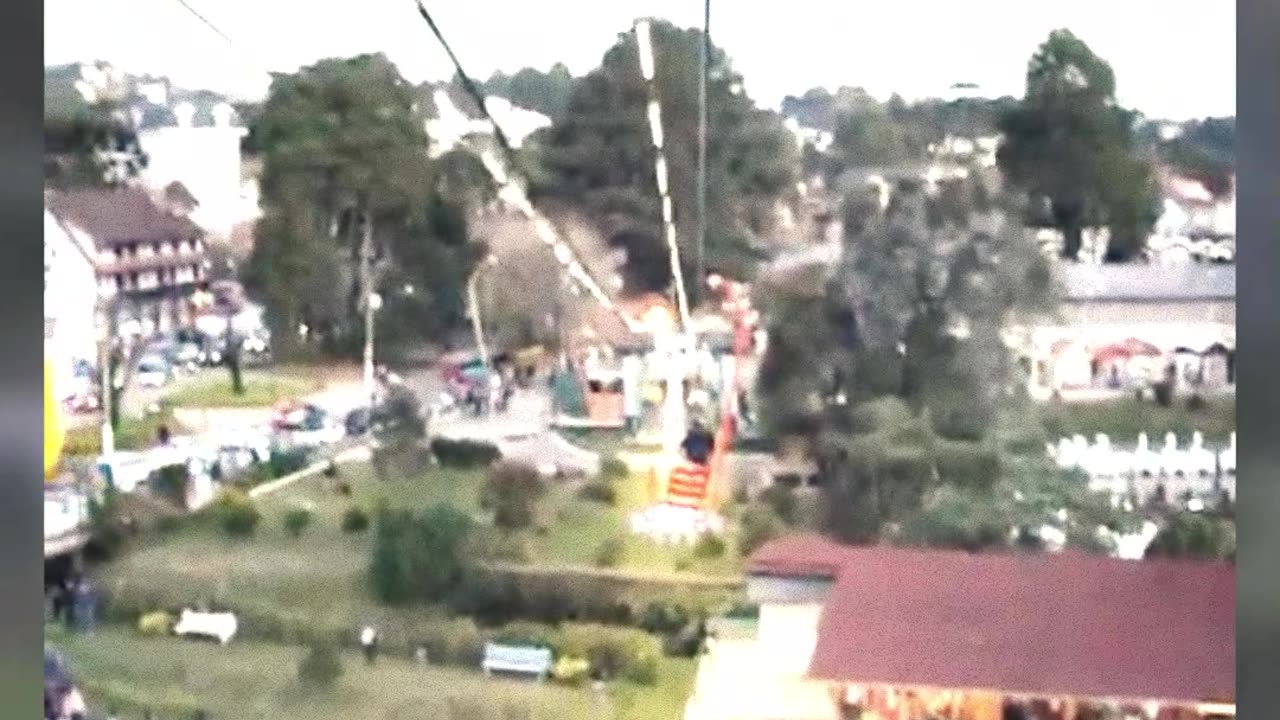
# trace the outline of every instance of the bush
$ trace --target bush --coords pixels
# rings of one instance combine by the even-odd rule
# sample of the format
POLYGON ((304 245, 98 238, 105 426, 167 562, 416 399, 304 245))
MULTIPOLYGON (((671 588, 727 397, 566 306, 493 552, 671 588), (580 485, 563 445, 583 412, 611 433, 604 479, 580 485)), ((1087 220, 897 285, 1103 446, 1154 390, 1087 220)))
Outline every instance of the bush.
POLYGON ((703 559, 714 559, 722 557, 726 550, 726 545, 723 539, 714 533, 706 532, 701 535, 696 542, 693 548, 693 556, 703 559))
POLYGON ((610 456, 602 460, 600 467, 600 479, 608 483, 615 481, 625 480, 630 474, 629 466, 623 461, 615 456, 610 456))
POLYGON ((166 636, 171 634, 175 621, 173 617, 164 611, 155 611, 143 615, 139 620, 138 625, 138 629, 140 633, 146 636, 166 636))
POLYGON ((306 654, 299 663, 298 674, 303 684, 318 688, 326 688, 332 686, 342 674, 343 670, 338 650, 332 644, 316 642, 310 645, 306 654))
POLYGON ((505 626, 492 635, 492 641, 499 644, 521 646, 529 646, 556 650, 552 629, 545 625, 524 621, 519 621, 505 626))
POLYGON ((761 504, 752 504, 745 509, 740 523, 738 547, 740 552, 743 556, 748 556, 768 541, 780 535, 784 529, 784 524, 769 506, 761 504))
POLYGON ((580 657, 565 656, 557 660, 552 670, 552 678, 558 682, 575 687, 580 687, 585 683, 589 676, 592 664, 587 659, 580 657))
POLYGON ((990 490, 1001 474, 1001 463, 998 453, 992 448, 976 443, 940 440, 935 447, 935 461, 941 482, 969 490, 984 492, 990 490))
POLYGON ((598 502, 608 505, 613 505, 616 500, 616 492, 612 486, 606 482, 602 481, 594 481, 583 485, 578 491, 577 496, 581 499, 589 501, 598 502))
POLYGON ((490 443, 465 440, 456 440, 444 438, 434 438, 430 444, 431 452, 439 463, 444 467, 467 468, 489 466, 500 459, 501 454, 497 447, 490 443))
POLYGON ((625 554, 625 539, 616 536, 604 540, 595 551, 594 560, 596 566, 604 568, 616 567, 620 564, 625 554))
POLYGON ((420 644, 427 648, 429 657, 435 662, 466 667, 477 667, 482 662, 485 639, 472 620, 460 619, 432 627, 421 639, 420 644))
POLYGON ((305 448, 293 448, 286 450, 273 449, 269 455, 267 466, 273 479, 277 479, 304 469, 308 466, 311 456, 311 451, 305 448))
POLYGON ((503 462, 492 467, 481 491, 481 506, 494 512, 494 523, 499 527, 510 530, 524 529, 533 524, 536 500, 546 492, 544 482, 535 468, 523 463, 503 462))
POLYGON ((287 511, 284 516, 284 526, 287 533, 294 538, 299 538, 307 527, 311 524, 313 514, 310 509, 302 508, 294 508, 287 511))
POLYGON ((649 633, 667 635, 677 632, 689 624, 691 618, 687 610, 682 605, 660 602, 652 602, 647 605, 641 613, 638 624, 640 628, 649 633))
POLYGON ((660 646, 658 641, 641 631, 593 624, 572 624, 562 628, 560 643, 561 651, 565 656, 588 658, 592 673, 608 678, 623 678, 639 684, 653 684, 656 680, 660 646))
POLYGON ((370 580, 375 597, 387 604, 400 605, 418 602, 439 602, 462 583, 468 570, 464 553, 472 523, 468 515, 450 505, 438 504, 419 516, 405 510, 393 511, 383 506, 378 512, 371 552, 370 580))
POLYGON ((213 512, 218 524, 226 534, 235 537, 247 537, 253 535, 262 516, 246 493, 235 489, 226 489, 219 494, 213 505, 213 512))
POLYGON ((341 528, 343 532, 352 534, 365 532, 368 528, 370 523, 368 515, 364 511, 359 508, 350 508, 344 512, 341 522, 341 528))
POLYGON ((703 628, 699 623, 691 623, 677 631, 664 637, 662 650, 664 655, 671 657, 679 657, 690 658, 697 657, 704 641, 703 628))
POLYGON ((759 500, 770 507, 781 520, 788 524, 794 523, 796 518, 797 500, 793 486, 781 483, 775 483, 761 492, 759 500))

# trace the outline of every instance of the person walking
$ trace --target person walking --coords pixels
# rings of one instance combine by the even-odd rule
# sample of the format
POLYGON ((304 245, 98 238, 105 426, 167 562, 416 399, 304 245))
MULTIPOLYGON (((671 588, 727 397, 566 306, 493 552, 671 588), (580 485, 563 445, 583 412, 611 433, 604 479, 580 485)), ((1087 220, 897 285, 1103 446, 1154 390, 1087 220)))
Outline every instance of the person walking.
POLYGON ((360 642, 368 665, 373 665, 376 659, 378 639, 377 632, 372 626, 366 625, 361 632, 360 642))

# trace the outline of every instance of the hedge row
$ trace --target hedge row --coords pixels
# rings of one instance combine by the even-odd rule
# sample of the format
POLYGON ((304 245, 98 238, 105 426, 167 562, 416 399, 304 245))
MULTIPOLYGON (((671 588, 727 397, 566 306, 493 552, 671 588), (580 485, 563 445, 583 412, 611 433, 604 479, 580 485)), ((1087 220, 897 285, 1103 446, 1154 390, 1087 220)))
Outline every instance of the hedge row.
POLYGON ((497 447, 491 443, 466 440, 457 440, 445 438, 433 438, 430 443, 431 452, 441 465, 447 467, 467 468, 488 466, 500 459, 501 454, 497 447))

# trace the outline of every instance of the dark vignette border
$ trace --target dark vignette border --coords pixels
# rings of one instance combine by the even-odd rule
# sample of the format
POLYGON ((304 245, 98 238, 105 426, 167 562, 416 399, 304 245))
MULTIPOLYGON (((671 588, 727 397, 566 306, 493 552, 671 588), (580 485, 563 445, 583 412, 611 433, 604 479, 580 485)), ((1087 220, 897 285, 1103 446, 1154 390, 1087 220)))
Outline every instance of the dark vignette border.
POLYGON ((40 717, 41 695, 42 598, 42 383, 43 325, 42 224, 43 6, 39 0, 15 0, 0 5, 0 48, 4 48, 4 62, 0 64, 0 85, 5 92, 0 120, 0 280, 4 342, 0 342, 0 591, 0 706, 4 717, 40 717))
POLYGON ((1243 717, 1269 717, 1280 704, 1276 679, 1280 663, 1280 569, 1275 551, 1280 547, 1280 439, 1280 386, 1274 372, 1280 365, 1280 305, 1275 274, 1280 265, 1280 129, 1280 32, 1280 5, 1273 0, 1241 0, 1237 15, 1238 59, 1238 222, 1239 228, 1237 316, 1240 368, 1238 411, 1240 466, 1244 481, 1238 504, 1237 678, 1239 714, 1243 717))

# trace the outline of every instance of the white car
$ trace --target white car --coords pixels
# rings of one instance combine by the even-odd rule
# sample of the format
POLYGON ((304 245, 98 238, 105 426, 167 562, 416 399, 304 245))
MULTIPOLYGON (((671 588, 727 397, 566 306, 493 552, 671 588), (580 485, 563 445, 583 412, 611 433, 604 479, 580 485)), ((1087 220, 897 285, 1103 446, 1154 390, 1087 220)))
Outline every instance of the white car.
POLYGON ((139 361, 136 372, 136 378, 139 386, 150 388, 161 388, 169 382, 171 373, 169 365, 164 358, 157 356, 145 356, 139 361))
POLYGON ((225 645, 237 634, 238 624, 234 613, 201 612, 189 609, 183 609, 179 619, 173 629, 174 635, 201 637, 216 639, 220 644, 225 645))

